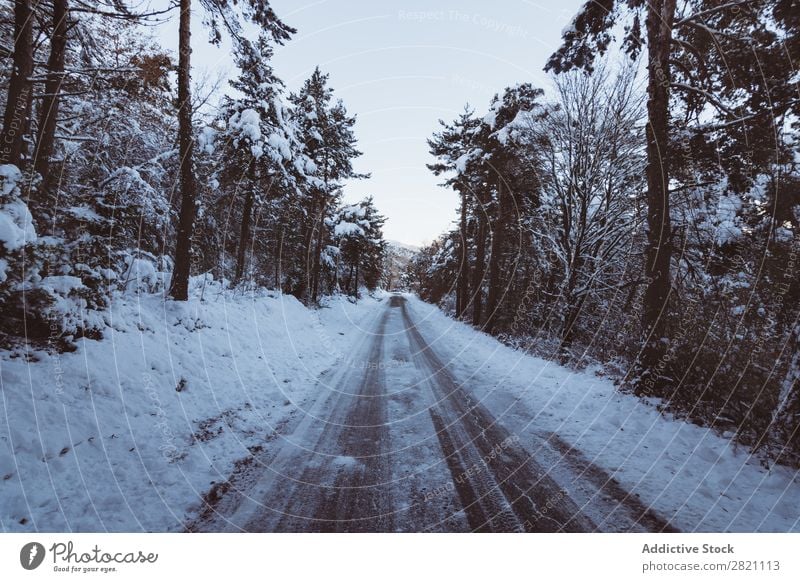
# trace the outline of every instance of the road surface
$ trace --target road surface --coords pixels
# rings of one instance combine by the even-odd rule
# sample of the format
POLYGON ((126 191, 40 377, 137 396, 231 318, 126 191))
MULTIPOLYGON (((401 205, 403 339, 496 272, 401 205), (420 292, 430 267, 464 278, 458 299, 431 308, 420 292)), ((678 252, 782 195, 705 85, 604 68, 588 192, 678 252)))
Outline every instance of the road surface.
POLYGON ((617 482, 552 433, 532 441, 530 433, 514 434, 473 397, 469 385, 458 382, 417 327, 404 296, 389 296, 351 355, 333 371, 320 377, 317 400, 299 409, 269 436, 263 447, 239 466, 226 483, 207 494, 205 508, 186 528, 190 531, 311 532, 523 532, 674 531, 669 525, 628 494, 617 482))

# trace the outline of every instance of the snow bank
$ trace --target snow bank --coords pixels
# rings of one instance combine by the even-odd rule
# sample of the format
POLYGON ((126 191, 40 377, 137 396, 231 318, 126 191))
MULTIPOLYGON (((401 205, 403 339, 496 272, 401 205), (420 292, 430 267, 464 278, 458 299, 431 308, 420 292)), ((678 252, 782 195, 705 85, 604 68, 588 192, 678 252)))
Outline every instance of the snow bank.
POLYGON ((579 373, 510 348, 462 323, 451 320, 435 307, 409 296, 409 305, 422 332, 456 377, 482 401, 504 425, 532 450, 542 446, 544 436, 554 432, 615 478, 629 491, 683 531, 800 532, 800 474, 786 467, 778 467, 768 470, 742 447, 710 430, 659 414, 654 405, 633 396, 619 393, 610 381, 589 373, 579 373))
MULTIPOLYGON (((292 297, 265 295, 245 297, 207 288, 204 301, 167 302, 155 295, 118 298, 102 316, 107 320, 103 340, 81 339, 76 353, 50 354, 40 351, 0 352, 0 524, 5 531, 178 531, 213 482, 225 481, 236 460, 249 455, 297 405, 301 407, 314 394, 316 377, 348 352, 348 342, 359 337, 358 325, 380 305, 370 297, 355 305, 344 299, 330 299, 323 309, 309 310, 292 297)), ((50 285, 70 288, 75 281, 52 278, 50 285)))

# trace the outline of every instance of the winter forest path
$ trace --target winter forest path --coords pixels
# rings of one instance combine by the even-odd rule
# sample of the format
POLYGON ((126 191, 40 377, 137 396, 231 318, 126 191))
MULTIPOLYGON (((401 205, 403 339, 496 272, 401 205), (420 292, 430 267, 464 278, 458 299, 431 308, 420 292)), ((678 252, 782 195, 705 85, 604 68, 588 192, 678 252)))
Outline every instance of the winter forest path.
POLYGON ((319 396, 306 410, 298 410, 249 462, 243 462, 221 489, 207 497, 207 509, 186 528, 191 531, 312 532, 473 531, 496 532, 668 531, 672 528, 622 489, 615 480, 564 444, 556 435, 547 435, 535 444, 508 431, 450 372, 419 330, 405 297, 393 294, 351 354, 334 372, 319 379, 319 396))

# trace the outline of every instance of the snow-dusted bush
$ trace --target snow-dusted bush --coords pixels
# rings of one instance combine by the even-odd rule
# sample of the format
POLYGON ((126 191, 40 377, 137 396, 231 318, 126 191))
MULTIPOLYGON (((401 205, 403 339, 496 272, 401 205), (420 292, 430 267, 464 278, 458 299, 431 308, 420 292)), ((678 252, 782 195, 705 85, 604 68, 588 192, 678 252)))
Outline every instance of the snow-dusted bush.
POLYGON ((31 213, 23 200, 20 188, 25 180, 21 172, 15 165, 1 165, 0 170, 0 309, 4 314, 4 327, 7 332, 18 334, 24 327, 25 315, 33 308, 44 308, 50 304, 50 298, 48 293, 35 290, 41 279, 40 275, 42 255, 31 213))

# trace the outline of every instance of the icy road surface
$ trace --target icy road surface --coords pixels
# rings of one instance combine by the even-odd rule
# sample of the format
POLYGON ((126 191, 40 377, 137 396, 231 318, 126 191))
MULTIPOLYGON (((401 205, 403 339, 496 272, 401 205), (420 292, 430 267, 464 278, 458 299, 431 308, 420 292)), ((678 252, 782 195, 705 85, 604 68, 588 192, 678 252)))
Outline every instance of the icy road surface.
POLYGON ((675 531, 673 527, 623 489, 617 481, 577 453, 555 434, 544 435, 536 446, 510 430, 477 399, 469 380, 462 383, 449 370, 417 325, 405 296, 389 296, 350 356, 318 380, 317 399, 278 430, 251 463, 244 463, 211 498, 207 509, 187 527, 193 531, 302 532, 486 531, 490 532, 675 531))

